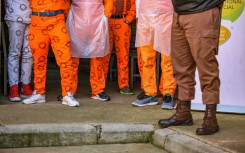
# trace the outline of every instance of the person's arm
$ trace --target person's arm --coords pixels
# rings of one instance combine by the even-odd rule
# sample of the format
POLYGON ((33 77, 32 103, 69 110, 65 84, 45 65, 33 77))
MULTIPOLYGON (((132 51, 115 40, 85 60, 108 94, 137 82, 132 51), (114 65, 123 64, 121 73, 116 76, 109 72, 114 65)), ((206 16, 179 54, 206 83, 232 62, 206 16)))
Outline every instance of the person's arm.
POLYGON ((125 20, 123 21, 128 24, 129 24, 135 19, 136 13, 136 9, 135 0, 130 0, 131 6, 130 10, 128 11, 127 11, 125 20))
POLYGON ((107 18, 110 18, 112 14, 113 8, 113 0, 104 0, 104 13, 107 18))

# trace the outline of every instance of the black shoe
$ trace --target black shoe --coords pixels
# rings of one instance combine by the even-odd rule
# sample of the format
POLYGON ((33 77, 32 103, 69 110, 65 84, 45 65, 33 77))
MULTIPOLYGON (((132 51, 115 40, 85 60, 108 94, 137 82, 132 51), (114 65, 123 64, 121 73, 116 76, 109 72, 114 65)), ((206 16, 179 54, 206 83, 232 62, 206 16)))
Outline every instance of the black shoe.
POLYGON ((192 115, 190 110, 191 106, 191 105, 190 101, 182 101, 178 100, 177 103, 176 113, 171 117, 167 119, 161 119, 158 121, 158 125, 164 128, 167 127, 171 126, 184 125, 193 125, 193 120, 192 115))
POLYGON ((104 92, 102 92, 96 95, 92 95, 91 98, 96 100, 105 101, 109 101, 110 99, 110 97, 104 92))
POLYGON ((137 99, 141 100, 144 99, 145 95, 145 91, 142 91, 138 96, 137 94, 137 99))
POLYGON ((174 100, 171 95, 167 93, 168 94, 165 94, 164 98, 163 96, 162 104, 161 108, 164 109, 173 109, 174 107, 174 100))
POLYGON ((133 95, 134 94, 129 87, 125 86, 126 87, 123 87, 120 91, 121 94, 128 95, 133 95))
POLYGON ((64 96, 61 95, 57 96, 57 101, 63 101, 63 97, 64 96))

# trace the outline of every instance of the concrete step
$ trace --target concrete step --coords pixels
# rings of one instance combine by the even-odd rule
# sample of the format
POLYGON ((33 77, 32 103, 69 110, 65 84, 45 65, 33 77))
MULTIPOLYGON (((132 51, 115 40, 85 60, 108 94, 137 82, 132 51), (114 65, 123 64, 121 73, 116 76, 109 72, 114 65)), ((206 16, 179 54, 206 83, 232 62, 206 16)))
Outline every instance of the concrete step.
POLYGON ((211 152, 220 153, 231 152, 224 149, 201 141, 196 138, 191 137, 174 130, 166 128, 167 129, 154 130, 154 126, 151 124, 141 124, 111 123, 91 124, 67 123, 65 124, 24 124, 8 125, 0 126, 0 148, 16 148, 39 147, 69 146, 97 145, 110 144, 118 144, 141 143, 151 143, 156 146, 160 148, 169 152, 176 153, 182 152, 183 153, 204 153, 211 152))
POLYGON ((30 124, 10 125, 0 126, 0 148, 11 148, 34 147, 60 146, 74 146, 92 144, 114 144, 119 143, 123 144, 130 143, 146 143, 151 142, 152 136, 154 132, 153 125, 149 124, 94 124, 85 124, 73 123, 69 124, 68 123, 64 124, 30 124))
POLYGON ((90 145, 76 146, 56 147, 41 147, 25 148, 5 149, 0 149, 0 152, 3 153, 138 153, 136 152, 145 153, 167 153, 167 152, 163 150, 148 143, 142 143, 140 144, 117 144, 97 145, 90 145))

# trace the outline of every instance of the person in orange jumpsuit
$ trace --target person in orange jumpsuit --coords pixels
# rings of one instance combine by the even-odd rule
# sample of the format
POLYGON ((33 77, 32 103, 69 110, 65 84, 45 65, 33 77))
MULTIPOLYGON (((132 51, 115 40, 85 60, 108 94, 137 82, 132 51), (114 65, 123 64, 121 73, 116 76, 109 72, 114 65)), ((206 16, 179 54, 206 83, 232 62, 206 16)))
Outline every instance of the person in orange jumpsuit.
POLYGON ((163 103, 162 108, 167 109, 172 109, 174 101, 173 96, 176 88, 176 84, 173 75, 173 70, 171 62, 170 51, 170 34, 172 21, 173 9, 172 5, 171 0, 160 1, 158 0, 154 0, 154 2, 150 2, 146 0, 141 0, 139 4, 139 13, 137 29, 136 36, 136 47, 140 47, 140 51, 138 51, 138 57, 142 61, 138 60, 139 67, 141 78, 142 87, 141 87, 144 91, 141 95, 136 97, 139 99, 135 101, 131 104, 134 106, 141 106, 154 105, 158 104, 157 96, 156 71, 156 60, 157 52, 161 52, 161 63, 162 75, 160 79, 160 83, 159 88, 164 97, 163 98, 163 103), (142 66, 142 71, 140 70, 142 66))
POLYGON ((70 6, 70 0, 61 0, 57 1, 49 0, 42 1, 30 0, 30 7, 32 10, 32 14, 29 33, 28 37, 30 46, 34 60, 34 91, 31 97, 22 101, 25 104, 42 103, 46 102, 45 95, 46 74, 47 70, 46 68, 47 64, 47 59, 49 47, 50 43, 57 63, 60 68, 61 83, 62 89, 62 93, 63 99, 62 104, 70 106, 79 106, 79 102, 73 97, 72 89, 73 73, 70 45, 70 40, 69 35, 66 28, 65 19, 66 15, 69 10, 70 6))
POLYGON ((117 60, 118 80, 118 84, 120 89, 120 93, 123 94, 134 94, 129 87, 129 52, 130 44, 131 32, 131 28, 130 23, 135 19, 136 11, 135 0, 114 0, 114 6, 113 13, 110 18, 109 20, 110 40, 110 46, 111 52, 113 49, 113 45, 116 54, 117 60))
POLYGON ((104 91, 106 83, 106 78, 108 70, 108 61, 110 57, 109 53, 110 53, 109 37, 108 20, 112 13, 113 5, 113 0, 73 0, 70 11, 68 16, 67 23, 68 30, 71 38, 71 48, 73 60, 73 66, 75 70, 74 80, 72 90, 75 93, 77 89, 77 82, 78 77, 76 72, 78 71, 79 61, 80 58, 91 58, 90 63, 90 81, 92 94, 91 98, 94 99, 104 101, 109 101, 110 98, 104 91), (91 12, 94 12, 93 16, 91 16, 91 12))

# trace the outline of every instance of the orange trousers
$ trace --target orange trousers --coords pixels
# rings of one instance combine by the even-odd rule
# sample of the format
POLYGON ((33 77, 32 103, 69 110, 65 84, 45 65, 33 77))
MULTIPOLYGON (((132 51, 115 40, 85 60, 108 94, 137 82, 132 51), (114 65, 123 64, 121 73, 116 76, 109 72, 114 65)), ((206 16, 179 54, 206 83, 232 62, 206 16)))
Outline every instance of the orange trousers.
MULTIPOLYGON (((141 79, 141 88, 145 91, 146 95, 152 96, 156 96, 157 94, 156 73, 156 63, 157 51, 153 50, 153 44, 149 44, 151 45, 141 47, 137 50, 138 58, 138 65, 140 73, 141 79)), ((176 88, 176 84, 173 75, 173 69, 171 60, 171 56, 167 56, 163 54, 161 54, 161 68, 162 72, 160 80, 159 89, 164 96, 167 92, 168 93, 172 96, 173 96, 176 88)))
POLYGON ((45 89, 47 68, 47 59, 49 48, 50 43, 55 56, 55 58, 57 63, 60 68, 61 83, 62 89, 62 94, 63 96, 67 95, 67 92, 71 92, 72 88, 72 81, 73 75, 71 55, 70 46, 70 39, 66 27, 64 13, 56 16, 50 17, 41 17, 33 15, 31 21, 29 34, 28 38, 34 61, 34 87, 38 94, 45 94, 45 89))
POLYGON ((111 53, 114 45, 116 55, 117 59, 117 63, 118 79, 118 85, 120 89, 126 86, 129 86, 129 51, 130 45, 131 31, 131 26, 123 22, 124 20, 124 18, 120 19, 114 19, 110 18, 109 21, 109 26, 110 46, 111 53))
MULTIPOLYGON (((103 57, 91 58, 90 61, 90 82, 92 95, 96 95, 104 91, 106 84, 107 75, 109 66, 109 62, 110 54, 107 55, 103 57)), ((72 92, 75 93, 77 89, 78 77, 77 73, 79 64, 79 59, 81 58, 72 58, 73 60, 73 68, 74 70, 73 77, 72 92)))
MULTIPOLYGON (((117 59, 118 77, 118 84, 120 89, 126 86, 129 86, 129 64, 128 66, 129 58, 129 51, 130 43, 131 31, 131 27, 125 23, 124 24, 123 19, 109 19, 109 26, 110 32, 109 30, 110 40, 110 49, 112 53, 113 45, 115 45, 115 50, 117 59)), ((103 57, 91 58, 90 63, 90 82, 92 93, 92 95, 96 95, 101 92, 104 92, 108 72, 110 57, 111 54, 109 54, 103 57)), ((79 62, 79 58, 73 58, 74 77, 73 78, 74 81, 72 85, 72 92, 75 93, 77 89, 77 78, 78 78, 77 74, 79 62)))
POLYGON ((72 57, 72 61, 73 73, 72 72, 73 79, 72 86, 72 90, 71 90, 73 94, 75 94, 77 90, 78 82, 78 70, 80 58, 72 57))
MULTIPOLYGON (((142 79, 142 73, 143 69, 142 71, 143 64, 142 66, 141 52, 140 47, 137 47, 137 59, 139 74, 141 79, 142 79)), ((143 85, 141 80, 141 90, 142 88, 143 90, 143 85)))

